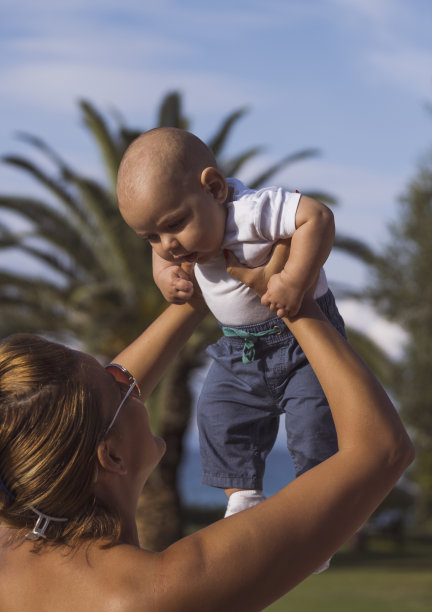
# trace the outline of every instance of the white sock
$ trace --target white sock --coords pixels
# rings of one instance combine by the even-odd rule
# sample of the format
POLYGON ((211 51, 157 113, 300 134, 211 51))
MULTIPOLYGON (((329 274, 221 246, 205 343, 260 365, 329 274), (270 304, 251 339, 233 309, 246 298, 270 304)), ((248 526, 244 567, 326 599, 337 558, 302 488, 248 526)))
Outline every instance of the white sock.
POLYGON ((262 490, 241 490, 232 494, 229 498, 225 514, 225 518, 248 508, 256 505, 260 503, 266 499, 266 496, 264 495, 262 490))

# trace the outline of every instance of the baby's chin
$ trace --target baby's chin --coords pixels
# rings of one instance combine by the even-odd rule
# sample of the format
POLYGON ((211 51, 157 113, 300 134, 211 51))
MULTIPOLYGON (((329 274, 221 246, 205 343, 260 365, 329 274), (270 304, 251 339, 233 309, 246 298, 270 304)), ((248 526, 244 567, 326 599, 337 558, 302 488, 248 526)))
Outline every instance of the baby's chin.
POLYGON ((212 260, 216 258, 223 258, 223 252, 221 248, 221 247, 212 252, 199 254, 197 259, 197 263, 201 264, 202 263, 207 263, 212 260))
POLYGON ((196 260, 196 263, 201 264, 207 263, 215 258, 219 253, 220 252, 215 252, 217 253, 203 254, 198 256, 196 260))
POLYGON ((199 254, 196 252, 192 252, 182 258, 183 260, 184 261, 188 263, 195 263, 197 262, 199 258, 199 254))
POLYGON ((199 256, 198 252, 192 252, 185 255, 180 256, 176 257, 164 257, 165 260, 170 262, 174 264, 180 265, 183 263, 188 263, 192 264, 196 263, 199 257, 199 256))

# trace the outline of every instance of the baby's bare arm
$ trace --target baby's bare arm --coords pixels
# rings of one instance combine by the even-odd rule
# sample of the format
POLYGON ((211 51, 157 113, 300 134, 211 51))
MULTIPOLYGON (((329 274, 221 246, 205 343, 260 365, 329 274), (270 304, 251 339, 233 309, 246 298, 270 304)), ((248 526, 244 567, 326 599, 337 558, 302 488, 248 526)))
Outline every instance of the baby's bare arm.
POLYGON ((315 283, 320 270, 327 258, 333 245, 335 232, 333 214, 330 209, 320 202, 306 196, 301 196, 296 215, 296 230, 292 237, 290 255, 282 271, 272 277, 269 281, 268 288, 262 299, 262 303, 277 313, 278 316, 295 316, 300 308, 304 294, 315 283))

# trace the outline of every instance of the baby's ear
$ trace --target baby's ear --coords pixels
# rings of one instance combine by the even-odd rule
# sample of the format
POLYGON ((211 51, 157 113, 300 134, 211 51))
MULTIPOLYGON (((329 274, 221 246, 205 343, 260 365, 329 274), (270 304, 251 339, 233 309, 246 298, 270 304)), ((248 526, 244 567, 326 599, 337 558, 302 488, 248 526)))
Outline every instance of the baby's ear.
POLYGON ((214 167, 207 167, 202 171, 201 176, 201 184, 204 189, 210 192, 213 196, 218 202, 223 203, 226 201, 228 194, 228 187, 226 181, 224 177, 218 169, 214 167))

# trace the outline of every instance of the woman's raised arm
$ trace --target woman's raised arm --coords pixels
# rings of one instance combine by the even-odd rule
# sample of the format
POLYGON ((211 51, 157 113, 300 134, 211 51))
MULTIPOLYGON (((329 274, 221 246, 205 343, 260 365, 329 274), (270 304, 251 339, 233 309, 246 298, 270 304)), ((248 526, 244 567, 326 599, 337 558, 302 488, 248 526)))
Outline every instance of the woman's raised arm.
POLYGON ((134 341, 114 358, 113 362, 119 363, 129 370, 138 381, 143 399, 148 397, 180 350, 187 341, 195 329, 208 313, 208 309, 200 296, 194 296, 190 302, 183 305, 171 305, 134 341))
MULTIPOLYGON (((248 611, 261 610, 284 594, 306 577, 338 550, 358 529, 385 497, 414 458, 414 449, 391 402, 380 384, 347 343, 326 319, 312 298, 306 297, 298 317, 286 322, 305 352, 328 398, 338 434, 339 452, 299 477, 278 493, 259 505, 220 521, 178 542, 159 555, 161 581, 155 586, 156 609, 167 610, 248 611)), ((242 280, 242 269, 233 265, 227 269, 242 280)), ((249 275, 248 284, 254 284, 249 275)))

